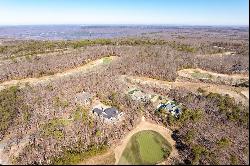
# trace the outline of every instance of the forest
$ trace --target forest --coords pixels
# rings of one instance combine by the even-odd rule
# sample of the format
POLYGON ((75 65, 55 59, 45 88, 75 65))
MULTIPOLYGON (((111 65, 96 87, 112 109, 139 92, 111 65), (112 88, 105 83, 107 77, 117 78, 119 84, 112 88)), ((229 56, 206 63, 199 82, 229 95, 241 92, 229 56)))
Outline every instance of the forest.
MULTIPOLYGON (((3 40, 0 49, 0 144, 4 145, 4 153, 8 155, 10 162, 14 164, 75 164, 86 158, 102 153, 114 145, 136 126, 142 115, 154 122, 163 125, 173 131, 172 137, 175 141, 179 156, 178 158, 173 158, 171 164, 248 164, 249 138, 249 103, 240 102, 231 96, 213 91, 209 92, 201 88, 195 91, 185 87, 185 82, 198 82, 191 79, 179 77, 178 71, 185 69, 194 69, 198 68, 203 70, 226 75, 239 75, 249 78, 249 32, 232 29, 212 28, 208 30, 200 28, 194 29, 186 28, 154 33, 146 33, 138 37, 124 37, 109 39, 75 40, 42 41, 36 40, 3 40), (178 102, 183 104, 183 112, 179 118, 171 116, 165 117, 155 112, 155 106, 149 102, 141 103, 133 100, 123 91, 131 84, 150 92, 173 98, 178 102), (114 124, 107 124, 99 118, 94 118, 88 111, 92 109, 91 105, 80 105, 75 100, 76 93, 88 92, 100 101, 116 108, 124 114, 124 120, 114 124), (154 86, 126 81, 121 81, 121 76, 133 76, 153 79, 170 82, 183 81, 183 86, 170 89, 159 86, 154 86), (99 65, 82 69, 82 67, 94 61, 107 57, 117 57, 113 59, 108 59, 99 65)), ((249 94, 249 83, 243 86, 223 85, 235 90, 242 98, 249 99, 238 91, 247 89, 249 94)))

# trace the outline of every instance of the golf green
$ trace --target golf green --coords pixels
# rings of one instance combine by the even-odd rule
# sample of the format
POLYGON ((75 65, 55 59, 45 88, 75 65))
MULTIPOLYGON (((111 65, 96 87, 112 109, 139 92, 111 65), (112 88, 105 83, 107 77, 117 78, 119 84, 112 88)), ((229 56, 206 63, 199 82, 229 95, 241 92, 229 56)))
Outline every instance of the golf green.
POLYGON ((171 145, 168 142, 163 136, 158 133, 154 131, 148 130, 144 130, 146 131, 141 131, 137 133, 132 136, 124 151, 123 152, 118 164, 156 164, 162 161, 163 159, 168 157, 172 149, 171 145))

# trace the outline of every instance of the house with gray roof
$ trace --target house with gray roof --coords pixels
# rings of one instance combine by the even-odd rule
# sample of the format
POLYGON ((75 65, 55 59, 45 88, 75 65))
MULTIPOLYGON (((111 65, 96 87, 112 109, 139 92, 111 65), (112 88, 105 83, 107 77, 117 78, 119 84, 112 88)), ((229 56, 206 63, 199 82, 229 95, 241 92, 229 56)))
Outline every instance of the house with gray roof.
POLYGON ((119 119, 123 114, 124 113, 119 113, 117 109, 113 107, 109 107, 111 108, 102 109, 104 108, 99 109, 101 108, 94 108, 92 111, 95 115, 105 120, 106 121, 110 122, 114 122, 118 120, 119 120, 119 119))
POLYGON ((157 107, 157 111, 166 111, 166 113, 169 113, 174 116, 177 117, 181 114, 182 110, 180 106, 178 105, 177 104, 175 101, 171 101, 171 100, 165 103, 160 103, 157 107))
POLYGON ((142 102, 146 102, 150 101, 151 97, 151 95, 147 94, 144 92, 138 89, 133 89, 128 92, 128 93, 132 99, 133 100, 142 102))
POLYGON ((104 110, 97 108, 95 108, 91 111, 94 113, 98 115, 101 115, 103 111, 104 110))

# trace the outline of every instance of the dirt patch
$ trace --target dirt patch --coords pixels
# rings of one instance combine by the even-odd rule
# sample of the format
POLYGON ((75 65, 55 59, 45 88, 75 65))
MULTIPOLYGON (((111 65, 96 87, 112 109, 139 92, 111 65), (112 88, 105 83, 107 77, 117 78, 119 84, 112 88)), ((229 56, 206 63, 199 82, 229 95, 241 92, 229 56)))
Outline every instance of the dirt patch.
POLYGON ((0 165, 9 165, 10 164, 9 160, 8 155, 4 153, 4 148, 6 144, 6 143, 2 141, 1 143, 0 141, 0 165))
POLYGON ((203 57, 209 57, 207 56, 214 57, 212 56, 217 57, 226 56, 230 55, 234 55, 237 53, 230 51, 226 51, 228 52, 218 53, 211 54, 207 54, 203 55, 205 54, 198 55, 196 56, 203 57))
POLYGON ((108 58, 109 62, 118 58, 115 56, 109 56, 111 57, 105 57, 91 62, 79 67, 72 69, 67 70, 63 72, 54 74, 54 75, 45 76, 37 78, 29 78, 18 80, 13 80, 4 82, 0 84, 0 90, 1 90, 10 86, 17 85, 17 84, 21 85, 25 85, 27 83, 31 84, 35 84, 42 83, 65 77, 74 76, 78 76, 76 75, 82 74, 98 69, 97 67, 99 67, 103 65, 101 64, 106 64, 105 62, 107 58, 108 58))
MULTIPOLYGON (((154 87, 165 89, 169 90, 173 88, 171 84, 171 82, 159 80, 146 77, 129 76, 124 75, 122 76, 121 77, 121 78, 124 82, 129 81, 133 84, 137 83, 143 85, 148 85, 154 87)), ((128 84, 130 84, 129 82, 128 84)))
POLYGON ((250 89, 241 91, 242 94, 248 99, 249 99, 249 90, 250 89))
POLYGON ((78 164, 79 165, 114 165, 115 163, 115 155, 113 151, 109 150, 109 151, 101 155, 96 156, 86 160, 87 161, 84 161, 78 164))

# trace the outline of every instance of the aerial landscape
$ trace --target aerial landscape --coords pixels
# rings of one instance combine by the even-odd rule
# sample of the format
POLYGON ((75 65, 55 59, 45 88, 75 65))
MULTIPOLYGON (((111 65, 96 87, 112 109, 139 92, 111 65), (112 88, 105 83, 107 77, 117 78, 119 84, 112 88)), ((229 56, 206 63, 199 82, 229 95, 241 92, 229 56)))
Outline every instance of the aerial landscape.
POLYGON ((96 0, 90 1, 48 0, 12 0, 8 1, 0 0, 0 165, 168 165, 249 165, 249 9, 247 0, 137 0, 106 1, 96 0), (222 8, 208 8, 216 5, 222 8), (235 9, 235 15, 229 9, 235 9))

